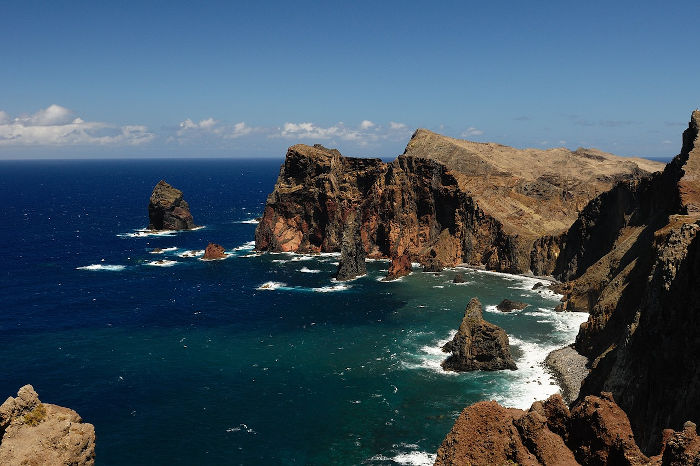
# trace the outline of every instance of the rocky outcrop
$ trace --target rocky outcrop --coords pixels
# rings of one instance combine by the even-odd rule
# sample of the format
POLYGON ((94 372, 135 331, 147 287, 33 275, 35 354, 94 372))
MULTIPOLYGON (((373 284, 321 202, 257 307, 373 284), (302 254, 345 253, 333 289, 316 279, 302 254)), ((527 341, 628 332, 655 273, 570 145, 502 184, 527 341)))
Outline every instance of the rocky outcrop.
POLYGON ((264 251, 291 251, 305 253, 339 251, 346 226, 343 211, 357 211, 363 248, 369 257, 398 257, 405 255, 423 265, 427 272, 462 263, 508 272, 523 273, 532 270, 539 274, 551 273, 559 253, 561 236, 574 221, 577 213, 588 201, 620 179, 637 179, 645 173, 659 169, 662 165, 646 161, 620 158, 592 150, 519 150, 494 144, 481 144, 444 137, 426 130, 417 130, 404 153, 389 164, 380 160, 344 157, 337 151, 318 145, 312 147, 300 144, 290 147, 273 192, 268 197, 263 217, 256 230, 256 249, 264 251))
POLYGON ((437 452, 436 465, 503 464, 535 465, 581 465, 588 466, 617 465, 638 466, 683 465, 698 464, 700 444, 694 423, 686 423, 681 432, 665 431, 660 453, 652 457, 645 456, 636 443, 628 418, 609 393, 603 393, 598 396, 588 396, 581 400, 569 410, 559 395, 553 395, 545 401, 536 401, 528 411, 503 407, 493 401, 479 402, 468 407, 462 412, 437 452))
POLYGON ((581 388, 581 396, 610 391, 628 415, 638 443, 644 452, 653 452, 660 443, 662 429, 669 428, 680 430, 686 420, 697 422, 700 418, 700 365, 694 355, 700 352, 700 259, 698 232, 700 228, 700 144, 699 136, 700 112, 695 111, 684 134, 681 153, 661 173, 631 181, 620 182, 613 188, 590 202, 564 237, 555 272, 560 280, 570 280, 559 287, 565 296, 562 309, 590 311, 589 320, 581 326, 575 345, 577 351, 591 360, 590 371, 581 388))
POLYGON ((336 280, 341 281, 347 281, 366 274, 365 251, 362 242, 360 229, 360 225, 357 219, 356 211, 350 210, 344 215, 346 228, 344 229, 341 242, 341 255, 337 272, 335 276, 336 280))
POLYGON ((464 274, 460 273, 456 273, 453 278, 452 282, 456 284, 458 284, 465 283, 466 281, 464 274))
POLYGON ((9 466, 16 465, 93 465, 95 460, 95 433, 93 425, 84 422, 76 412, 67 408, 41 402, 31 385, 26 385, 19 390, 16 398, 10 397, 0 406, 0 464, 9 466))
POLYGON ((412 263, 410 258, 407 254, 403 254, 398 256, 393 257, 386 276, 382 281, 388 281, 395 280, 412 272, 412 263))
POLYGON ((183 192, 173 187, 162 179, 154 188, 150 200, 148 208, 149 218, 149 224, 148 229, 153 230, 185 230, 194 228, 195 226, 188 204, 183 198, 183 192))
POLYGON ((504 299, 497 305, 497 309, 502 312, 510 312, 516 310, 521 310, 528 306, 528 304, 523 302, 515 301, 508 299, 504 299))
POLYGON ((476 298, 472 298, 466 308, 464 317, 454 338, 443 346, 443 352, 452 353, 442 364, 443 369, 459 372, 478 370, 495 370, 508 369, 515 370, 516 366, 511 356, 507 334, 499 327, 484 320, 480 301, 476 298))
POLYGON ((220 245, 215 243, 209 243, 206 248, 204 254, 202 258, 204 260, 213 260, 226 259, 227 255, 224 248, 220 245))

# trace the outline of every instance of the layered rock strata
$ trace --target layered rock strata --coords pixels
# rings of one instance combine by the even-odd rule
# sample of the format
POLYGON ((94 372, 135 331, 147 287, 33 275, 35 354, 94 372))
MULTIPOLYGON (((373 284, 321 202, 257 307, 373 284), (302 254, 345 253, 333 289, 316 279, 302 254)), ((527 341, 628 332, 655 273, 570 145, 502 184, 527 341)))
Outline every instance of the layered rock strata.
POLYGON ((466 307, 465 314, 457 332, 451 341, 443 346, 442 351, 451 354, 442 364, 443 369, 459 372, 478 370, 489 370, 516 369, 516 365, 512 358, 510 351, 508 337, 505 331, 501 328, 484 320, 481 302, 476 298, 472 298, 466 307))
POLYGON ((79 415, 73 410, 51 404, 42 403, 31 385, 26 385, 18 391, 17 398, 9 397, 0 407, 0 464, 9 466, 16 465, 93 465, 95 461, 95 433, 94 426, 83 422, 79 415))
POLYGON ((148 209, 149 217, 149 224, 148 229, 153 230, 186 230, 196 227, 189 209, 188 203, 184 200, 182 191, 173 187, 163 180, 160 180, 154 188, 150 198, 148 209))
POLYGON ((625 466, 690 465, 700 461, 700 444, 694 423, 687 423, 681 432, 665 431, 660 453, 653 457, 647 457, 637 446, 628 418, 609 393, 604 393, 599 396, 587 396, 569 409, 559 395, 553 395, 545 401, 534 402, 528 411, 503 407, 493 401, 480 402, 470 406, 462 412, 437 452, 436 465, 501 465, 505 464, 534 465, 582 465, 587 466, 618 465, 625 466))
POLYGON ((399 257, 405 254, 412 261, 420 262, 426 271, 439 271, 444 267, 464 263, 506 272, 545 274, 553 270, 562 234, 575 220, 577 211, 598 194, 610 188, 619 179, 634 180, 663 165, 637 159, 624 159, 593 150, 519 150, 495 144, 481 144, 444 137, 426 130, 417 130, 404 153, 389 164, 380 160, 344 157, 337 151, 318 145, 312 147, 300 144, 290 147, 273 192, 268 197, 263 217, 256 230, 256 250, 305 252, 339 252, 346 225, 343 212, 357 211, 363 249, 369 257, 399 257))

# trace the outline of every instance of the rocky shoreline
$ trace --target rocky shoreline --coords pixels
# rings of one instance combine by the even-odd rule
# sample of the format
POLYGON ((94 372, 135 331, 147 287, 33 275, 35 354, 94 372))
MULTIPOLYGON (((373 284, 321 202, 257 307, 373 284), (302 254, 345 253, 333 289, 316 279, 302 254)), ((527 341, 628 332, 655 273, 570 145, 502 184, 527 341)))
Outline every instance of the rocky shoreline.
POLYGON ((583 381, 590 371, 586 366, 588 362, 587 358, 576 351, 573 344, 556 350, 549 353, 544 362, 545 367, 552 373, 560 388, 562 396, 566 403, 570 405, 578 398, 581 386, 583 381))

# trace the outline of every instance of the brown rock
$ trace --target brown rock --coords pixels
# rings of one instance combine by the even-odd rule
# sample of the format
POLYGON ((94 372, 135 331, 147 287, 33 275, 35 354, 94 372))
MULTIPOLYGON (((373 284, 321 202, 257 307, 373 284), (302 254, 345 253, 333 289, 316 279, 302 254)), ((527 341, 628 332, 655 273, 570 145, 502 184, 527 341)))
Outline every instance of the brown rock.
POLYGON ((360 223, 354 210, 348 210, 345 214, 345 226, 341 243, 341 255, 337 272, 335 276, 336 280, 341 281, 347 281, 366 274, 366 254, 363 246, 360 228, 360 223))
POLYGON ((226 259, 227 255, 224 248, 220 245, 215 243, 209 243, 206 248, 204 254, 202 258, 204 260, 211 260, 226 259))
POLYGON ((2 438, 0 445, 0 465, 93 465, 95 458, 95 433, 93 425, 84 422, 75 411, 51 404, 41 403, 31 384, 20 389, 16 398, 9 397, 0 407, 0 434, 2 438))
POLYGON ((697 434, 696 425, 689 421, 685 423, 681 432, 675 432, 670 429, 665 430, 663 434, 663 442, 661 454, 654 458, 657 462, 665 466, 675 466, 696 465, 700 463, 700 439, 697 434))
POLYGON ((482 306, 477 298, 472 298, 466 308, 464 317, 457 333, 452 340, 443 346, 442 351, 453 353, 441 364, 444 369, 459 372, 477 370, 495 370, 508 369, 515 370, 516 366, 510 353, 508 337, 503 329, 484 320, 482 313, 482 306))
POLYGON ((510 312, 514 310, 521 310, 528 306, 529 304, 517 301, 513 301, 509 299, 504 299, 497 305, 497 309, 502 312, 510 312))
POLYGON ((149 214, 149 224, 148 229, 153 230, 182 230, 191 229, 195 227, 188 203, 182 199, 182 191, 178 190, 167 183, 162 179, 154 188, 150 200, 148 208, 149 214))
POLYGON ((454 275, 453 279, 453 283, 457 284, 464 283, 467 281, 462 273, 458 273, 454 275))
POLYGON ((394 280, 403 276, 410 274, 412 270, 412 263, 410 257, 406 254, 402 254, 396 256, 392 258, 391 264, 388 270, 387 276, 382 281, 389 281, 394 280))

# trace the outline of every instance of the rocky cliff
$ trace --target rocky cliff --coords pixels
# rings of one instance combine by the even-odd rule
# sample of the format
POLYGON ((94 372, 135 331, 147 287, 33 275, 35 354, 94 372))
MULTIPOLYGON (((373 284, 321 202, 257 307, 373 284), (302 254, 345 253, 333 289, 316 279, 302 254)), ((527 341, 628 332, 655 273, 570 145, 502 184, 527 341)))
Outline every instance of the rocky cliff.
POLYGON ((173 187, 163 180, 160 180, 154 188, 150 198, 148 209, 149 217, 149 224, 148 229, 153 230, 182 230, 191 229, 195 227, 194 221, 189 209, 188 203, 184 200, 182 191, 173 187))
POLYGON ((76 412, 67 408, 41 402, 31 385, 26 385, 18 391, 17 398, 9 397, 0 407, 0 464, 9 466, 16 465, 49 465, 53 466, 74 465, 93 465, 95 461, 95 433, 93 425, 84 422, 76 412))
POLYGON ((444 137, 426 130, 417 130, 402 155, 388 164, 380 160, 343 157, 338 151, 316 146, 297 145, 290 147, 273 192, 269 195, 262 219, 256 230, 256 249, 269 251, 326 252, 339 251, 344 230, 343 211, 352 210, 359 212, 360 234, 365 252, 371 257, 395 258, 405 254, 431 272, 463 262, 499 271, 549 273, 554 269, 561 236, 574 221, 578 210, 598 194, 611 188, 616 180, 635 180, 663 166, 654 162, 621 158, 593 150, 520 150, 494 144, 481 144, 444 137))

